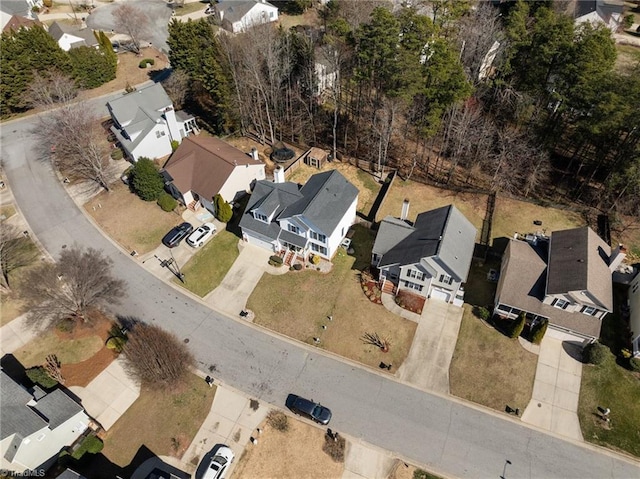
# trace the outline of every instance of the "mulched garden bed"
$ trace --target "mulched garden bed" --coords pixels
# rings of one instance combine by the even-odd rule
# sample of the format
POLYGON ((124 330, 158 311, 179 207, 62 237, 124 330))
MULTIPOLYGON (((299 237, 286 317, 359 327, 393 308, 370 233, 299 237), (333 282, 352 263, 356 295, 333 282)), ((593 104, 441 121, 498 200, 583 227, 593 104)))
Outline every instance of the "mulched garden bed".
POLYGON ((415 313, 420 314, 422 313, 426 299, 426 298, 420 295, 415 294, 405 290, 399 290, 395 298, 395 302, 402 308, 415 313))

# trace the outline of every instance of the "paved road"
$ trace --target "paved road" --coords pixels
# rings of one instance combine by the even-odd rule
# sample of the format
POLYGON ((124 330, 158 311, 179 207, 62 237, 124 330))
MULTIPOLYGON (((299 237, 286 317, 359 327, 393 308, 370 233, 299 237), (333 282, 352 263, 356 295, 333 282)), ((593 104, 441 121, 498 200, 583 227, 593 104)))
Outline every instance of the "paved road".
POLYGON ((104 250, 113 260, 116 274, 128 282, 128 295, 113 312, 136 316, 161 325, 187 340, 203 371, 215 370, 214 376, 251 396, 275 405, 282 405, 288 392, 294 392, 319 400, 333 409, 332 428, 364 440, 449 476, 476 478, 498 478, 508 458, 512 464, 508 465, 507 476, 512 478, 535 477, 628 478, 640 476, 640 463, 624 459, 593 447, 564 441, 483 409, 471 407, 449 398, 428 394, 351 363, 316 353, 312 348, 285 340, 239 321, 232 320, 185 296, 138 266, 133 258, 117 249, 109 240, 102 236, 69 198, 47 163, 34 158, 34 139, 27 133, 34 124, 31 118, 3 125, 0 132, 3 164, 19 207, 44 247, 55 256, 64 245, 80 244, 104 250))

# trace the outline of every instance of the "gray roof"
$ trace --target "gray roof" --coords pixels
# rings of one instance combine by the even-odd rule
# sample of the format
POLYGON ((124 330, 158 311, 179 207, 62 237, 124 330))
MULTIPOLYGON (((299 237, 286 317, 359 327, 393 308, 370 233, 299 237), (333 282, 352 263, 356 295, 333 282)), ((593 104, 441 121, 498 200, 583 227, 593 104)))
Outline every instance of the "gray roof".
POLYGON ((336 169, 312 175, 301 189, 302 199, 288 206, 280 215, 280 219, 302 215, 307 219, 321 232, 327 236, 331 236, 350 206, 357 198, 359 190, 353 185, 336 169))
POLYGON ((600 304, 604 308, 609 311, 613 311, 612 278, 608 265, 611 249, 595 232, 588 227, 553 232, 551 236, 549 256, 549 271, 547 277, 546 294, 560 294, 579 291, 588 291, 600 304))
POLYGON ((25 438, 46 427, 47 423, 43 418, 38 415, 34 409, 26 404, 34 399, 31 394, 7 375, 4 371, 0 371, 0 441, 16 433, 21 438, 25 438))
POLYGON ((57 479, 86 479, 85 477, 76 472, 68 468, 55 478, 57 479))
POLYGON ((550 323, 593 338, 600 337, 601 320, 595 317, 575 312, 569 312, 543 303, 547 270, 548 244, 544 241, 539 241, 535 246, 527 242, 519 240, 510 240, 503 257, 503 265, 496 295, 496 304, 503 304, 523 310, 549 318, 550 323))
POLYGON ((215 5, 219 13, 222 14, 222 19, 231 23, 234 23, 242 20, 247 13, 258 3, 263 3, 275 8, 276 7, 267 2, 261 2, 257 0, 224 0, 215 5))
POLYGON ((60 389, 56 389, 38 401, 35 407, 48 421, 50 429, 55 429, 84 409, 60 389))
POLYGON ((449 205, 419 214, 413 226, 401 220, 387 217, 382 222, 374 244, 373 252, 382 255, 378 267, 390 266, 394 264, 407 265, 419 263, 423 258, 438 257, 440 263, 448 269, 462 282, 466 281, 472 258, 477 230, 455 206, 449 205))
POLYGON ((13 15, 23 16, 28 15, 31 10, 31 8, 26 0, 3 0, 0 4, 0 11, 4 12, 8 14, 13 15))
POLYGON ((83 40, 71 43, 71 48, 76 48, 82 46, 86 46, 90 47, 98 45, 98 42, 94 34, 92 29, 86 28, 83 29, 54 22, 51 25, 48 30, 49 35, 58 41, 66 34, 81 38, 83 40))
POLYGON ((319 231, 327 236, 331 236, 338 224, 357 197, 358 191, 338 170, 331 170, 313 175, 301 189, 296 183, 287 182, 279 184, 264 180, 258 181, 256 185, 240 222, 241 228, 250 230, 276 240, 279 236, 281 230, 276 220, 281 220, 300 215, 310 222, 319 231), (274 215, 270 225, 253 218, 252 213, 255 209, 269 216, 274 215))
POLYGON ((147 135, 161 119, 165 108, 172 106, 172 102, 159 82, 147 87, 126 94, 106 104, 115 121, 130 135, 137 132, 141 132, 134 141, 124 136, 118 128, 114 126, 110 129, 127 150, 131 152, 147 135))

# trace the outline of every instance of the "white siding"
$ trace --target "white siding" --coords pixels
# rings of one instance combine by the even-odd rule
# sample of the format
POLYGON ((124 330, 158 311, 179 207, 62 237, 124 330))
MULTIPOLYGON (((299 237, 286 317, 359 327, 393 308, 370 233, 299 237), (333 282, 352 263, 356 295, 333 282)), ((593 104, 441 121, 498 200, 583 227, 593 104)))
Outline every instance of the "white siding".
POLYGON ((278 20, 278 9, 273 6, 261 3, 256 3, 256 5, 243 17, 241 22, 237 22, 233 24, 233 32, 243 31, 255 25, 265 23, 273 22, 278 20))
POLYGON ((81 41, 83 41, 83 39, 79 37, 74 36, 67 33, 65 33, 58 41, 59 46, 63 49, 63 50, 68 52, 71 48, 71 44, 81 41))
POLYGON ((264 164, 257 164, 255 165, 242 165, 235 168, 221 189, 220 193, 225 201, 229 202, 233 201, 242 194, 250 190, 251 184, 255 181, 265 179, 265 173, 264 164))
POLYGON ((327 240, 328 254, 330 259, 337 251, 342 241, 345 237, 349 229, 354 222, 356 218, 357 197, 356 197, 333 232, 327 232, 328 236, 327 240))
POLYGON ((161 123, 156 125, 152 131, 148 133, 144 139, 130 152, 135 162, 141 157, 146 157, 152 159, 159 158, 168 155, 172 152, 169 133, 165 124, 161 123), (157 132, 163 132, 164 134, 157 138, 157 132))

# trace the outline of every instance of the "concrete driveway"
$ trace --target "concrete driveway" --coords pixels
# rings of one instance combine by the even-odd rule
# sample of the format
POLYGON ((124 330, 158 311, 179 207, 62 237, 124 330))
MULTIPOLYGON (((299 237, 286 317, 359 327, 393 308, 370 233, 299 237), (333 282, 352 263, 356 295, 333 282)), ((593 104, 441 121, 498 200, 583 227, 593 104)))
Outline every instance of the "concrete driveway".
POLYGON ((463 313, 463 309, 435 299, 426 301, 413 341, 411 348, 407 357, 396 373, 396 377, 419 388, 438 392, 444 394, 449 394, 449 370, 452 357, 454 352, 463 313))
POLYGON ((581 355, 581 347, 574 337, 549 329, 546 334, 541 344, 532 397, 522 416, 522 421, 563 436, 582 441, 583 439, 577 414, 581 380, 582 364, 579 359, 581 355))

